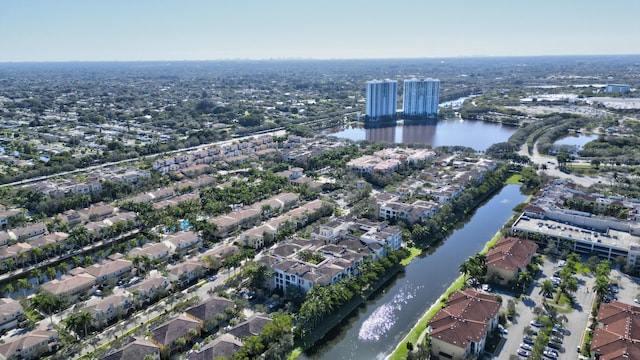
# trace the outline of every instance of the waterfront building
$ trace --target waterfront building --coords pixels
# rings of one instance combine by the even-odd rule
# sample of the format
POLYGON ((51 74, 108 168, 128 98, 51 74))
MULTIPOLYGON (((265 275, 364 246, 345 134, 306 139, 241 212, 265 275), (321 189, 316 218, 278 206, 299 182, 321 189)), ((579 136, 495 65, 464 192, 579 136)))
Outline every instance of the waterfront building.
POLYGON ((367 82, 366 107, 366 115, 371 119, 377 119, 383 117, 391 117, 395 116, 397 109, 397 81, 393 80, 387 79, 385 80, 374 80, 367 82))
POLYGON ((621 93, 625 94, 630 92, 630 85, 616 84, 608 84, 605 90, 606 93, 621 93))
POLYGON ((542 188, 524 209, 522 213, 512 226, 513 236, 534 240, 543 248, 552 244, 555 249, 566 249, 581 254, 594 254, 613 262, 620 257, 626 259, 626 265, 631 271, 640 265, 640 213, 640 200, 613 195, 606 195, 595 193, 587 193, 577 190, 574 184, 559 180, 555 180, 542 188), (615 209, 618 217, 605 216, 615 209), (577 208, 592 209, 593 213, 575 209, 577 208), (619 217, 624 214, 624 218, 619 217))
POLYGON ((403 111, 404 115, 409 116, 432 118, 437 118, 438 110, 440 81, 437 79, 426 78, 428 79, 420 79, 412 78, 404 81, 403 104, 403 111))
POLYGON ((488 336, 498 325, 498 320, 500 305, 494 295, 481 293, 471 289, 466 289, 454 293, 449 297, 444 308, 438 311, 426 326, 431 340, 431 353, 441 359, 461 360, 479 356, 484 350, 488 336))

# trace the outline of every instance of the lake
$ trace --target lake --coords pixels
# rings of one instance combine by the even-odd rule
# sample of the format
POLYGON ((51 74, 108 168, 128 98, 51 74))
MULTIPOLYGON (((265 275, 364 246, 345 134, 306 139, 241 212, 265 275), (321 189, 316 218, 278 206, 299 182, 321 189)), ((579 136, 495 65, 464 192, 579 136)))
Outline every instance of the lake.
POLYGON ((553 145, 560 146, 570 146, 575 147, 580 150, 583 146, 589 142, 597 139, 599 135, 591 134, 588 135, 584 134, 576 134, 574 135, 569 135, 561 138, 555 141, 553 145))
POLYGON ((467 258, 479 252, 513 214, 513 209, 516 205, 525 201, 527 197, 520 192, 520 187, 516 185, 508 185, 477 209, 469 221, 459 226, 441 245, 431 249, 430 253, 420 258, 414 259, 406 268, 405 272, 398 275, 373 297, 346 318, 322 340, 300 358, 305 359, 325 359, 329 360, 350 359, 383 359, 390 354, 403 337, 408 333, 415 323, 459 275, 459 265, 467 258))
POLYGON ((481 121, 465 120, 438 120, 440 121, 408 122, 375 127, 369 125, 365 126, 359 125, 348 125, 326 130, 323 134, 350 139, 355 141, 364 140, 375 142, 414 144, 426 144, 432 147, 447 146, 466 146, 479 151, 484 151, 492 144, 506 141, 517 129, 516 127, 481 121))

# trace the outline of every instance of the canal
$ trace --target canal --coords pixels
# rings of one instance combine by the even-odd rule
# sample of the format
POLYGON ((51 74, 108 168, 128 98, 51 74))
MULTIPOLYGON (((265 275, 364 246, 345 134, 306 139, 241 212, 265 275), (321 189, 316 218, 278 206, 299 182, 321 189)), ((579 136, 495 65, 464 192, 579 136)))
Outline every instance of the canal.
POLYGON ((513 208, 528 197, 520 192, 520 187, 516 185, 508 185, 478 208, 468 222, 460 225, 441 245, 434 248, 427 254, 412 261, 406 268, 405 272, 398 275, 374 296, 345 319, 322 340, 300 358, 304 359, 383 359, 390 354, 423 314, 459 275, 458 268, 464 260, 480 251, 484 246, 513 214, 513 208))

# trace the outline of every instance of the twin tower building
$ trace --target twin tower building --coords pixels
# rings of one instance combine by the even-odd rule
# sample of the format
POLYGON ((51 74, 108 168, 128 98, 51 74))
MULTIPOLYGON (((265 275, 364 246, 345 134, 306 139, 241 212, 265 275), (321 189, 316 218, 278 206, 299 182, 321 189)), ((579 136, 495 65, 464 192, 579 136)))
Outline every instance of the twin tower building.
MULTIPOLYGON (((411 118, 437 118, 438 112, 440 80, 436 79, 419 79, 413 78, 404 80, 403 103, 403 116, 411 118)), ((394 118, 397 113, 398 81, 386 79, 388 80, 373 80, 367 82, 366 107, 366 115, 370 120, 394 118)))

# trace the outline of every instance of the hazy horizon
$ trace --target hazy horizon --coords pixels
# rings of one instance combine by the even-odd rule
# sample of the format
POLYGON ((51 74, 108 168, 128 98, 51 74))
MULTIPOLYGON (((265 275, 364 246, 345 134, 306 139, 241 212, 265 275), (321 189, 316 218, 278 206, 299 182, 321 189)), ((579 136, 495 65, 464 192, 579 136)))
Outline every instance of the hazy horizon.
POLYGON ((4 2, 0 12, 0 42, 3 46, 0 62, 214 61, 223 60, 281 60, 408 59, 552 56, 629 55, 640 54, 640 29, 636 25, 636 14, 640 13, 640 0, 622 0, 610 3, 593 0, 518 2, 506 0, 488 0, 480 3, 457 0, 442 2, 411 0, 386 1, 378 0, 327 1, 317 2, 239 0, 232 2, 197 0, 177 2, 169 0, 152 0, 96 2, 77 0, 27 0, 4 2))

